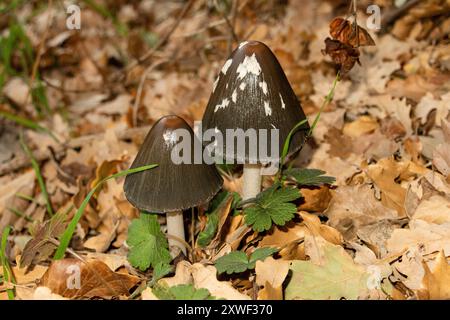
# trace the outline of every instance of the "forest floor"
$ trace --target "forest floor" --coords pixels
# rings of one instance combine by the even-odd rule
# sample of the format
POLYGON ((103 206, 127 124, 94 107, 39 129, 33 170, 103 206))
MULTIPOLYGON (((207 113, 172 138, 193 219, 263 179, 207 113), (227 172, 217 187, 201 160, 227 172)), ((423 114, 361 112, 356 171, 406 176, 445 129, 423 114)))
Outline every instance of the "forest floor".
MULTIPOLYGON (((143 257, 139 269, 129 256, 128 230, 132 220, 142 224, 138 211, 124 198, 123 177, 106 181, 86 204, 82 201, 103 178, 129 167, 151 125, 163 115, 177 114, 190 124, 201 119, 216 78, 228 56, 240 42, 248 39, 263 41, 275 53, 312 124, 334 82, 338 68, 323 52, 333 18, 348 15, 349 1, 235 1, 79 1, 81 29, 69 30, 66 24, 71 17, 65 1, 16 1, 0 7, 0 231, 1 235, 0 299, 151 299, 192 298, 267 299, 450 299, 450 44, 450 2, 445 0, 407 1, 379 0, 358 0, 357 23, 368 31, 376 45, 360 47, 359 63, 340 77, 331 102, 326 105, 311 138, 294 161, 294 167, 320 169, 337 181, 319 186, 299 185, 304 200, 297 204, 294 220, 258 233, 247 226, 242 214, 234 214, 230 201, 216 210, 217 223, 207 245, 200 247, 197 237, 212 220, 211 208, 200 208, 184 216, 190 249, 187 257, 179 256, 168 266, 143 257), (238 272, 216 265, 218 260, 238 250, 246 254, 238 272), (373 3, 381 8, 382 30, 368 29, 366 8, 373 3), (276 248, 259 260, 249 255, 258 248, 276 248), (79 211, 80 219, 67 239, 67 231, 79 211), (66 240, 70 246, 54 254, 66 240), (218 274, 218 269, 228 270, 230 274, 218 274)), ((225 175, 224 190, 241 193, 240 169, 225 175)), ((163 233, 140 235, 149 242, 163 233)), ((153 222, 165 229, 164 215, 153 222)), ((269 187, 274 180, 267 176, 263 187, 269 187)))

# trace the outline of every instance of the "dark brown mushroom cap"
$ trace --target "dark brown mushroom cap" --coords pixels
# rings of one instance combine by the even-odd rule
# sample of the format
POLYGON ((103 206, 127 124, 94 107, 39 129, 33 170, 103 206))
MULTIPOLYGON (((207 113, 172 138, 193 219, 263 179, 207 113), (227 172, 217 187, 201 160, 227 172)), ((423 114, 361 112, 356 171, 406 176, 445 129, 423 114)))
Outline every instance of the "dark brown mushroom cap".
MULTIPOLYGON (((248 41, 240 44, 223 66, 216 81, 205 112, 202 123, 204 130, 217 128, 225 138, 225 129, 241 129, 245 131, 250 128, 257 129, 279 129, 279 153, 281 153, 284 142, 292 128, 298 123, 306 118, 299 101, 292 89, 283 70, 274 54, 265 44, 257 41, 248 41)), ((302 147, 309 127, 307 122, 292 136, 289 153, 297 151, 302 147)), ((245 161, 249 161, 248 152, 245 153, 245 161)), ((226 145, 228 141, 224 141, 224 150, 226 150, 226 145)), ((235 154, 233 159, 242 161, 242 159, 237 159, 235 154)), ((267 145, 270 151, 270 140, 267 145)), ((206 140, 205 145, 209 144, 206 140)))
POLYGON ((157 121, 147 135, 131 167, 134 168, 150 164, 158 164, 158 167, 148 170, 128 175, 125 180, 124 187, 125 196, 131 204, 141 210, 156 213, 162 213, 188 209, 205 203, 212 199, 222 186, 223 180, 214 165, 208 165, 204 163, 194 164, 194 139, 197 139, 189 125, 180 117, 172 115, 163 117, 157 121), (177 134, 177 129, 183 129, 189 132, 192 154, 190 164, 182 163, 177 165, 172 161, 171 154, 176 145, 182 141, 182 135, 177 134))

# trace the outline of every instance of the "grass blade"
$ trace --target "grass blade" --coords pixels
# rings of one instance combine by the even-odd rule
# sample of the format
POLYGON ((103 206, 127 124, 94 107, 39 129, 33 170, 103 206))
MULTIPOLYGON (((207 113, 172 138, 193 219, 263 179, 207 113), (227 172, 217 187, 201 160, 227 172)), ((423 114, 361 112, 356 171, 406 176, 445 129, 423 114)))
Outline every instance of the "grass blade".
MULTIPOLYGON (((3 275, 4 283, 15 283, 15 279, 10 266, 8 260, 6 256, 6 251, 7 239, 9 235, 11 230, 11 226, 8 226, 4 228, 2 235, 0 250, 0 257, 1 263, 3 270, 3 275)), ((10 300, 14 300, 15 296, 14 295, 14 290, 12 289, 6 289, 9 301, 10 300)))
POLYGON ((310 130, 308 134, 308 136, 311 136, 313 132, 313 131, 317 124, 320 118, 320 116, 325 106, 329 104, 333 99, 336 86, 340 79, 340 72, 339 70, 333 82, 331 90, 330 90, 321 106, 317 115, 314 120, 313 124, 310 128, 310 130))
POLYGON ((77 210, 75 214, 62 236, 60 240, 60 244, 57 249, 53 259, 56 260, 62 259, 69 244, 78 223, 83 213, 91 198, 94 194, 106 181, 123 176, 130 174, 136 173, 154 168, 158 166, 157 164, 149 164, 151 165, 142 166, 137 168, 125 170, 112 175, 105 178, 100 181, 87 195, 80 206, 77 210))
POLYGON ((26 144, 23 139, 23 138, 22 134, 20 138, 20 143, 24 151, 29 158, 30 158, 31 164, 34 170, 42 193, 46 202, 47 211, 51 217, 54 213, 51 204, 44 180, 42 176, 38 162, 37 162, 28 146, 26 144))
POLYGON ((0 117, 10 120, 22 126, 36 131, 45 133, 51 136, 55 141, 60 142, 57 137, 56 137, 52 131, 44 127, 33 121, 20 116, 15 115, 5 111, 0 111, 0 117))

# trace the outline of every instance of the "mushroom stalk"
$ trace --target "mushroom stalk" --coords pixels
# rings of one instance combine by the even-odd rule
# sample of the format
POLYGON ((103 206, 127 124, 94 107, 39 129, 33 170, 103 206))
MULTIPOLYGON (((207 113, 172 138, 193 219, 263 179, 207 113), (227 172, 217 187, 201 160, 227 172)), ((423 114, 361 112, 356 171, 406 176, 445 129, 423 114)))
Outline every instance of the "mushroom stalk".
MULTIPOLYGON (((167 234, 183 240, 185 240, 185 236, 183 216, 183 211, 175 211, 173 212, 169 212, 166 214, 167 224, 167 234)), ((176 254, 176 250, 173 250, 172 247, 178 247, 186 256, 186 249, 185 244, 178 240, 170 237, 168 239, 171 254, 176 254)))
POLYGON ((245 200, 256 197, 256 195, 260 193, 261 189, 262 178, 261 173, 261 164, 244 164, 243 173, 243 188, 242 192, 243 196, 243 200, 245 200))

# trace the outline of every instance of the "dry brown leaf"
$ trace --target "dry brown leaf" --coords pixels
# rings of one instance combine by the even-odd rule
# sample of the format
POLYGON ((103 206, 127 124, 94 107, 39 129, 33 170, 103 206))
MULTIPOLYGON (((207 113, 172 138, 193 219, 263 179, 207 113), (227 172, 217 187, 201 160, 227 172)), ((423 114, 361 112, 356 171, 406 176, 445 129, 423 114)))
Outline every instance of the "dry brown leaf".
POLYGON ((255 269, 256 277, 256 283, 260 286, 265 286, 266 282, 273 286, 276 290, 276 288, 281 287, 285 279, 288 274, 290 262, 285 260, 276 260, 272 257, 268 257, 263 261, 257 261, 255 269))
POLYGON ((352 122, 345 124, 343 129, 343 133, 348 136, 354 138, 356 138, 360 136, 365 135, 374 131, 379 127, 377 120, 372 117, 368 116, 362 116, 352 122))
POLYGON ((181 261, 177 264, 174 277, 167 277, 159 280, 159 282, 163 282, 164 283, 169 287, 186 284, 192 284, 193 281, 191 273, 191 269, 192 265, 187 261, 181 261))
POLYGON ((439 224, 450 223, 450 201, 448 198, 438 195, 434 195, 429 198, 422 200, 416 209, 413 215, 413 219, 420 219, 426 221, 430 223, 439 224))
POLYGON ((409 229, 395 229, 391 237, 387 242, 387 249, 391 254, 400 253, 404 250, 411 248, 415 248, 423 255, 444 250, 446 255, 450 255, 450 234, 448 230, 450 230, 450 223, 439 224, 434 224, 421 220, 417 220, 413 219, 409 224, 409 229))
POLYGON ((199 263, 196 263, 191 266, 191 272, 193 279, 194 286, 199 289, 199 288, 203 288, 208 289, 211 295, 217 298, 223 298, 229 300, 250 300, 250 297, 246 295, 241 293, 232 286, 230 282, 217 280, 217 269, 213 266, 205 266, 199 263))
POLYGON ((398 216, 395 211, 382 205, 383 204, 374 197, 374 191, 367 185, 360 185, 356 186, 346 186, 340 187, 335 191, 329 207, 325 213, 329 220, 329 224, 341 232, 345 239, 350 240, 356 236, 356 232, 363 226, 370 225, 385 219, 394 219, 398 216))
POLYGON ((450 267, 443 251, 440 251, 436 259, 436 263, 432 272, 430 269, 424 262, 425 275, 423 279, 423 283, 426 289, 426 298, 433 300, 446 300, 450 299, 450 267))
POLYGON ((400 163, 391 158, 385 158, 372 165, 369 165, 367 169, 367 174, 381 191, 381 201, 386 207, 395 209, 400 217, 406 216, 405 205, 406 189, 396 182, 396 179, 408 169, 408 164, 400 163))
POLYGON ((138 284, 139 278, 130 275, 112 272, 105 263, 96 260, 85 262, 75 259, 65 259, 61 260, 53 261, 49 268, 41 280, 42 285, 46 286, 53 292, 69 298, 91 298, 96 297, 107 298, 116 297, 129 294, 129 290, 138 284), (79 279, 76 278, 79 274, 79 279))
POLYGON ((375 45, 375 43, 367 31, 363 28, 358 25, 340 17, 336 17, 331 21, 330 26, 330 34, 334 39, 338 40, 343 43, 347 44, 353 47, 366 46, 371 46, 375 45))
POLYGON ((257 299, 260 300, 283 300, 283 292, 282 287, 279 287, 275 288, 268 282, 264 283, 264 288, 263 288, 258 291, 258 295, 257 299))
POLYGON ((300 210, 311 212, 321 212, 325 210, 328 206, 331 199, 331 195, 329 186, 323 185, 324 186, 317 187, 303 188, 299 188, 302 195, 302 202, 298 208, 300 210))
POLYGON ((338 245, 342 245, 343 241, 343 238, 340 232, 334 228, 327 225, 321 223, 320 219, 315 215, 304 212, 299 212, 300 216, 303 218, 303 222, 313 236, 320 236, 329 242, 338 245))

